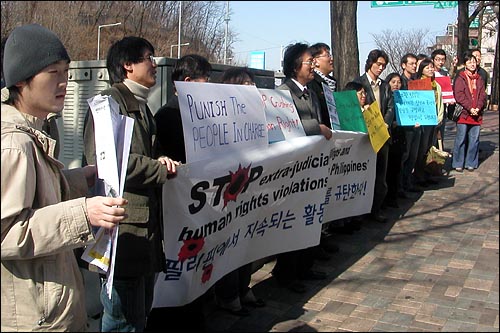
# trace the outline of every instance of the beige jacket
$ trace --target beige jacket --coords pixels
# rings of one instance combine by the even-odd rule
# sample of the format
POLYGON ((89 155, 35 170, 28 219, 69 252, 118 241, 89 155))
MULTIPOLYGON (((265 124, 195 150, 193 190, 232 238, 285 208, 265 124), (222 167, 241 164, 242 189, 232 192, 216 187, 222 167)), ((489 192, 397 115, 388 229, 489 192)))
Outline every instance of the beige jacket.
POLYGON ((1 104, 1 288, 1 331, 85 331, 87 319, 83 280, 72 250, 95 241, 88 221, 84 196, 88 190, 85 178, 80 168, 62 172, 63 165, 52 157, 54 151, 55 141, 41 132, 43 120, 21 113, 12 106, 1 104))

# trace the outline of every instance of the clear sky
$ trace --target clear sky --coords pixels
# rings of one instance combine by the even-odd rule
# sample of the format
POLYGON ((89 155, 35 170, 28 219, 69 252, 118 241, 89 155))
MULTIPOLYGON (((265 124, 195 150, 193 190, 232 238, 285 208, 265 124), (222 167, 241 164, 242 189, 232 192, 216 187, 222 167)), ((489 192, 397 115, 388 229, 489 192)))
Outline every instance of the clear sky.
MULTIPOLYGON (((280 70, 281 48, 291 43, 300 42, 311 44, 319 42, 331 43, 330 24, 330 6, 328 1, 229 1, 230 13, 229 27, 237 34, 237 42, 233 44, 236 60, 248 66, 249 55, 250 51, 266 51, 266 69, 273 70, 280 70)), ((443 9, 436 9, 432 6, 415 6, 371 8, 371 1, 359 1, 357 17, 358 25, 358 35, 360 58, 360 69, 363 68, 367 55, 376 45, 371 34, 380 34, 383 30, 408 31, 414 29, 428 29, 429 33, 428 37, 434 42, 434 36, 445 34, 447 24, 457 22, 457 8, 443 9)))

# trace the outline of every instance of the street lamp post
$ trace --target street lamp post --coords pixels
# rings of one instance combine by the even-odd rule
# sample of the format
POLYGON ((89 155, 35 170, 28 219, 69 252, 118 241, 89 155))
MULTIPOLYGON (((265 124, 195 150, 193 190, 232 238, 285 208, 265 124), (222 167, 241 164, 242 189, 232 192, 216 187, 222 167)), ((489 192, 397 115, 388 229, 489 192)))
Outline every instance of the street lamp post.
POLYGON ((178 58, 180 58, 180 47, 183 46, 187 46, 191 44, 188 41, 187 43, 177 44, 175 44, 171 45, 170 50, 170 58, 172 58, 172 53, 173 47, 177 46, 179 47, 178 54, 178 58))
POLYGON ((97 48, 97 60, 99 60, 100 54, 100 34, 101 28, 105 27, 109 27, 114 26, 121 25, 121 22, 116 23, 103 25, 99 25, 98 27, 98 31, 97 48))
POLYGON ((180 46, 181 48, 181 30, 182 24, 181 26, 182 18, 181 20, 182 14, 182 1, 179 1, 179 10, 178 33, 178 55, 177 57, 179 60, 181 52, 180 46))
POLYGON ((225 28, 224 48, 224 58, 223 62, 225 66, 227 60, 228 34, 228 24, 230 19, 229 18, 229 1, 227 1, 226 15, 225 22, 226 23, 225 28))

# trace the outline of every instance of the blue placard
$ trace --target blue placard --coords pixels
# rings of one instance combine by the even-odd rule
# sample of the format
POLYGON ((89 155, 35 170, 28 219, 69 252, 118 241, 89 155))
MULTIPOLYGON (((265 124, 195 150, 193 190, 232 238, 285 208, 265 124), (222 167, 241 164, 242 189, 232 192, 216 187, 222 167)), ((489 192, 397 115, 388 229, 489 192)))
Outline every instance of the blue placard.
POLYGON ((394 100, 396 115, 396 119, 398 126, 414 126, 417 122, 421 125, 437 125, 437 118, 435 98, 434 91, 430 90, 398 90, 394 92, 394 100))

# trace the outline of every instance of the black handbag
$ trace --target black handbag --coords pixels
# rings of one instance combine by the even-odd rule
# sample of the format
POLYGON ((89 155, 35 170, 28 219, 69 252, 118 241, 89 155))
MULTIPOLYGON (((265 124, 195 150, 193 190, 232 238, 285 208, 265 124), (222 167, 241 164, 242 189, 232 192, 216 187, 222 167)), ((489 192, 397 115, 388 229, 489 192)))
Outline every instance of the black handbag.
POLYGON ((463 106, 457 103, 456 102, 452 108, 450 104, 448 107, 447 114, 447 118, 452 121, 457 122, 464 109, 463 106))

